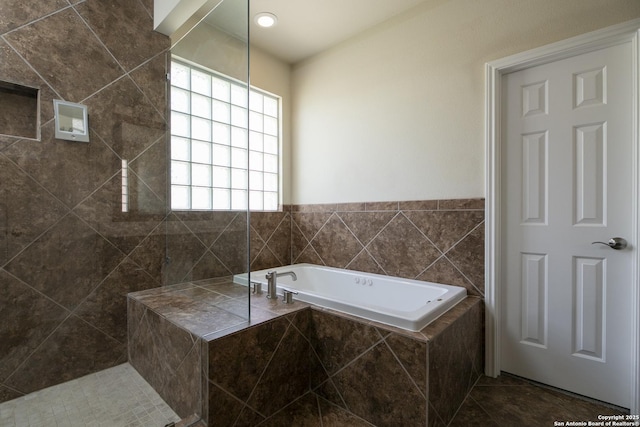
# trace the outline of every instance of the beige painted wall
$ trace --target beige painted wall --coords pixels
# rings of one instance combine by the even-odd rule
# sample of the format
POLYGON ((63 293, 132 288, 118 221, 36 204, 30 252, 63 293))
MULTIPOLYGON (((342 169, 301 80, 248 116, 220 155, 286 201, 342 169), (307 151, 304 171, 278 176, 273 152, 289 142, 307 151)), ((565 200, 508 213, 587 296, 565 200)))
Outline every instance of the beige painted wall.
POLYGON ((294 66, 292 72, 292 189, 291 202, 295 204, 484 197, 484 66, 486 62, 614 24, 640 17, 640 0, 433 0, 355 38, 294 66))

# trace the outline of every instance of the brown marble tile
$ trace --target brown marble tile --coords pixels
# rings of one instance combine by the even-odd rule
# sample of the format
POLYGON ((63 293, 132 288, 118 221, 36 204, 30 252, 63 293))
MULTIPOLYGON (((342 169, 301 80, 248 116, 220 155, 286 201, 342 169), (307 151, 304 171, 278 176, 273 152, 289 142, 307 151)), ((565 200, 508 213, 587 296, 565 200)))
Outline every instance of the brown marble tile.
POLYGON ((172 213, 178 218, 209 248, 235 219, 240 213, 232 211, 215 211, 211 212, 197 211, 176 211, 172 213))
POLYGON ((418 341, 398 334, 391 334, 385 338, 385 341, 393 353, 397 358, 418 387, 419 391, 425 396, 427 396, 427 343, 418 341))
MULTIPOLYGON (((285 315, 291 313, 296 313, 309 307, 310 305, 304 302, 294 300, 292 304, 287 304, 283 302, 281 298, 275 300, 266 298, 266 290, 261 295, 251 295, 251 305, 252 309, 251 316, 253 322, 256 309, 270 312, 272 317, 280 315, 285 315)), ((304 331, 300 330, 303 335, 308 336, 304 331)))
POLYGON ((89 98, 85 101, 91 117, 90 126, 118 155, 121 159, 133 160, 158 140, 165 136, 166 126, 165 120, 129 77, 124 77, 89 98))
POLYGON ((295 261, 302 253, 309 244, 308 240, 303 234, 297 224, 292 220, 291 233, 291 264, 295 263, 295 261))
POLYGON ((429 340, 433 340, 453 323, 463 316, 477 305, 483 304, 481 298, 472 296, 468 296, 466 298, 457 304, 442 315, 435 321, 431 323, 421 330, 420 333, 429 340))
POLYGON ((481 198, 476 199, 447 199, 438 201, 438 209, 443 210, 459 210, 464 209, 485 210, 485 199, 481 198))
POLYGON ((176 372, 196 343, 196 338, 184 328, 180 327, 158 315, 152 315, 148 312, 145 319, 149 326, 152 336, 152 340, 160 361, 162 368, 168 368, 170 372, 176 372))
POLYGON ((300 361, 308 360, 310 347, 308 342, 296 328, 289 327, 282 337, 275 352, 247 402, 249 406, 258 409, 263 414, 268 417, 299 397, 309 390, 309 375, 308 368, 305 363, 300 363, 300 361))
POLYGON ((55 0, 44 2, 39 1, 11 0, 5 0, 0 6, 0 34, 3 34, 41 17, 54 12, 68 6, 67 2, 63 0, 55 0))
POLYGON ((197 262, 191 271, 184 278, 188 280, 201 280, 211 278, 227 276, 231 274, 231 271, 214 255, 208 250, 197 262))
POLYGON ((483 410, 482 407, 471 398, 467 398, 449 425, 451 427, 501 427, 501 425, 495 422, 488 413, 483 410))
POLYGON ((166 255, 170 258, 169 263, 164 266, 165 284, 171 284, 180 283, 191 279, 188 275, 207 250, 200 240, 179 220, 175 216, 171 215, 165 223, 166 243, 166 255))
POLYGON ((258 233, 252 225, 249 230, 250 236, 250 241, 249 243, 250 247, 249 256, 252 264, 256 260, 257 256, 262 252, 266 245, 266 242, 260 237, 258 233))
POLYGON ((53 197, 39 185, 7 159, 4 155, 0 154, 0 181, 2 185, 0 189, 0 203, 3 207, 0 211, 0 266, 4 264, 66 214, 67 210, 64 205, 53 197))
POLYGON ((316 212, 332 213, 336 211, 338 204, 306 204, 302 205, 292 205, 292 212, 300 212, 311 213, 316 212))
POLYGON ((314 246, 308 245, 303 252, 298 255, 298 257, 293 260, 293 264, 306 263, 318 265, 325 265, 324 261, 320 257, 313 247, 314 246))
POLYGON ((0 384, 0 403, 6 402, 20 397, 25 395, 22 393, 20 393, 3 385, 0 384))
POLYGON ((366 202, 365 207, 366 211, 399 211, 399 202, 388 201, 390 202, 366 202))
POLYGON ((167 318, 181 327, 200 337, 205 337, 214 332, 238 325, 246 324, 247 319, 246 308, 244 313, 234 312, 226 309, 225 306, 229 302, 221 302, 216 306, 212 306, 195 300, 186 310, 178 309, 167 314, 167 318))
POLYGON ((195 285, 203 288, 208 290, 216 292, 231 298, 238 298, 247 297, 249 294, 249 290, 245 286, 237 284, 232 282, 231 279, 216 281, 205 280, 194 282, 195 285))
POLYGON ((312 374, 317 374, 320 370, 325 379, 320 380, 321 377, 312 375, 311 377, 312 391, 322 398, 343 409, 347 409, 347 406, 339 392, 333 380, 326 374, 319 361, 317 362, 321 368, 318 369, 313 365, 314 361, 312 359, 312 374))
POLYGON ((138 326, 133 334, 129 334, 128 341, 128 361, 138 372, 156 391, 161 391, 168 377, 166 373, 157 348, 154 342, 154 335, 155 331, 152 331, 147 317, 153 317, 158 315, 147 309, 138 326))
POLYGON ((163 117, 167 117, 168 104, 167 101, 167 85, 166 75, 168 72, 168 63, 170 56, 169 52, 162 52, 130 73, 132 79, 149 99, 156 109, 163 117))
POLYGON ((0 136, 0 152, 9 147, 15 143, 23 139, 21 138, 11 136, 1 135, 0 136))
POLYGON ((168 317, 173 313, 182 311, 186 313, 194 308, 194 304, 198 302, 191 297, 182 292, 186 290, 195 289, 195 285, 186 282, 183 286, 179 285, 167 286, 152 289, 145 291, 141 291, 129 294, 129 297, 134 299, 140 302, 157 314, 164 317, 168 317))
POLYGON ((485 327, 484 323, 485 317, 484 304, 481 300, 479 304, 472 306, 469 311, 469 315, 464 318, 465 325, 464 327, 466 331, 464 341, 466 348, 467 354, 472 363, 473 372, 469 380, 469 388, 471 388, 484 373, 485 363, 485 327))
POLYGON ((238 214, 220 236, 216 240, 210 248, 211 252, 234 274, 245 273, 249 268, 249 263, 246 255, 247 247, 247 230, 246 215, 238 214))
POLYGON ((127 343, 127 293, 154 288, 159 286, 153 279, 130 260, 126 259, 76 308, 75 314, 79 317, 113 338, 123 343, 127 343))
MULTIPOLYGON (((140 244, 164 219, 164 205, 161 201, 151 194, 147 198, 147 212, 141 211, 132 206, 128 212, 123 212, 122 202, 122 177, 117 174, 74 209, 75 213, 83 219, 124 253, 128 254, 140 244)), ((137 196, 138 191, 134 190, 131 194, 132 199, 140 200, 137 196)), ((135 181, 141 185, 135 178, 135 175, 130 175, 130 182, 135 181)))
POLYGON ((273 253, 267 246, 263 246, 257 256, 252 260, 251 265, 251 271, 261 270, 283 266, 289 264, 283 264, 273 253))
POLYGON ((194 287, 176 291, 176 293, 180 294, 201 302, 211 305, 215 305, 222 302, 230 299, 230 297, 221 294, 205 288, 199 287, 194 287))
MULTIPOLYGON (((152 202, 157 198, 162 202, 161 212, 165 213, 169 210, 166 204, 167 182, 167 163, 166 142, 165 137, 162 137, 128 164, 129 171, 135 175, 153 194, 152 202)), ((130 208, 145 213, 156 213, 160 212, 154 203, 149 201, 145 194, 140 192, 130 197, 130 208)))
POLYGON ((318 401, 320 409, 322 427, 340 427, 344 426, 359 427, 372 427, 373 425, 349 412, 319 397, 318 401))
POLYGON ((202 395, 200 376, 201 365, 200 343, 196 342, 174 373, 172 371, 160 394, 168 405, 182 418, 184 418, 192 414, 200 414, 202 395))
POLYGON ((105 369, 114 366, 120 358, 126 351, 126 346, 110 338, 78 318, 74 316, 70 316, 42 344, 13 374, 5 383, 10 387, 22 392, 27 393, 105 369))
POLYGON ((418 231, 412 223, 399 213, 389 224, 366 248, 388 275, 413 279, 441 255, 439 251, 422 235, 418 231))
MULTIPOLYGON (((69 8, 5 35, 4 37, 37 72, 52 85, 55 91, 68 101, 79 102, 114 80, 123 75, 123 71, 74 10, 69 8)), ((88 111, 92 116, 95 111, 88 111)))
POLYGON ((449 423, 464 400, 473 385, 481 375, 476 365, 479 349, 472 353, 469 352, 468 341, 476 343, 482 340, 482 331, 479 304, 475 304, 461 316, 451 323, 438 335, 429 342, 429 393, 428 397, 434 411, 445 423, 449 423))
POLYGON ((166 253, 166 238, 164 233, 166 225, 164 221, 136 247, 129 255, 131 259, 148 273, 158 284, 165 284, 163 275, 163 271, 165 267, 166 253))
POLYGON ((405 213, 408 219, 430 239, 442 253, 447 251, 461 239, 481 223, 484 219, 484 211, 410 211, 405 213))
POLYGON ((25 284, 0 269, 0 291, 2 295, 0 302, 0 310, 3 319, 0 325, 0 382, 4 381, 25 359, 28 355, 40 345, 47 337, 70 313, 54 302, 33 290, 25 284))
POLYGON ((288 215, 283 212, 251 212, 250 221, 251 221, 251 225, 255 230, 263 241, 268 241, 281 223, 288 215))
POLYGON ((108 2, 97 0, 88 0, 79 4, 75 8, 114 56, 127 70, 131 70, 156 54, 169 48, 170 42, 168 37, 153 31, 153 19, 141 3, 137 1, 125 0, 112 0, 108 2))
POLYGON ((399 209, 402 211, 416 210, 423 211, 437 210, 438 206, 438 200, 421 200, 419 201, 399 201, 399 209))
POLYGON ((340 217, 351 231, 365 247, 396 215, 396 212, 382 211, 380 212, 348 212, 339 214, 340 217))
POLYGON ((312 393, 307 393, 296 400, 274 415, 267 419, 264 423, 260 424, 261 427, 276 427, 285 426, 308 427, 321 427, 322 425, 320 418, 319 408, 316 396, 312 393))
POLYGON ((481 225, 468 235, 447 253, 447 257, 466 277, 470 279, 474 286, 484 295, 484 225, 481 225))
POLYGON ((234 426, 237 427, 252 427, 260 425, 265 420, 264 416, 258 413, 249 407, 245 405, 240 414, 234 426))
POLYGON ((447 425, 437 413, 432 404, 430 402, 427 417, 427 423, 428 427, 446 427, 447 425))
POLYGON ((338 203, 335 210, 337 212, 346 212, 361 211, 365 211, 366 209, 366 204, 364 203, 338 203))
POLYGON ((325 265, 334 267, 343 268, 362 250, 362 246, 337 215, 333 215, 318 232, 311 242, 316 252, 320 257, 325 265))
POLYGON ((249 398, 253 389, 257 383, 287 329, 289 323, 284 317, 245 330, 239 333, 209 342, 209 360, 208 364, 210 380, 244 402, 249 398))
POLYGON ((617 410, 598 404, 570 396, 554 390, 530 385, 523 386, 489 387, 477 386, 471 391, 470 396, 486 413, 490 414, 491 419, 499 426, 508 425, 536 426, 553 425, 554 421, 597 421, 597 415, 606 415, 621 414, 617 410))
POLYGON ((382 338, 376 328, 312 309, 312 331, 310 339, 312 347, 329 375, 332 375, 365 351, 382 338))
POLYGON ((115 154, 90 131, 92 141, 88 143, 80 143, 55 139, 53 121, 42 127, 42 141, 23 141, 8 148, 3 152, 6 156, 17 164, 43 186, 69 207, 73 207, 120 170, 120 162, 115 154))
POLYGON ((288 315, 287 318, 296 329, 301 333, 303 337, 309 341, 311 336, 312 327, 311 310, 306 309, 305 308, 288 315))
POLYGON ((124 257, 122 253, 74 215, 70 214, 64 218, 5 266, 6 270, 67 308, 74 309, 104 278, 108 276, 124 257))
POLYGON ((189 370, 196 368, 189 356, 194 357, 198 356, 201 345, 192 335, 151 311, 147 310, 139 326, 133 335, 129 335, 129 361, 153 388, 165 398, 170 396, 181 402, 180 396, 188 396, 188 393, 196 394, 200 383, 200 374, 189 370), (188 384, 173 391, 165 390, 171 382, 176 387, 180 384, 188 384), (191 390, 184 390, 192 387, 197 387, 191 390))
POLYGON ((446 256, 440 258, 418 277, 417 280, 463 287, 467 289, 467 294, 470 295, 483 297, 479 290, 455 267, 451 263, 446 256))
MULTIPOLYGON (((237 425, 236 422, 245 405, 235 397, 230 394, 213 383, 209 381, 208 388, 208 397, 209 413, 207 425, 210 427, 224 427, 237 425)), ((243 422, 241 425, 250 425, 243 422)))
POLYGON ((127 299, 127 338, 128 348, 131 348, 131 343, 130 343, 134 336, 136 336, 138 328, 142 325, 142 320, 146 313, 146 307, 140 302, 133 298, 128 296, 127 299))
POLYGON ((323 212, 294 212, 292 215, 292 220, 297 226, 307 240, 311 241, 331 216, 331 213, 323 212))
POLYGON ((426 400, 416 387, 385 344, 381 343, 368 351, 337 374, 333 378, 350 411, 377 426, 424 426, 426 422, 426 400))
POLYGON ((145 8, 151 17, 153 17, 154 7, 154 1, 150 0, 140 0, 142 4, 145 8))
POLYGON ((373 257, 366 250, 362 250, 345 268, 349 270, 359 271, 372 273, 377 274, 386 274, 380 267, 373 257))
MULTIPOLYGON (((241 332, 249 328, 261 325, 266 321, 256 321, 252 318, 251 320, 246 320, 242 322, 228 327, 223 329, 217 330, 213 332, 202 337, 203 340, 209 342, 241 332)), ((278 317, 273 315, 267 320, 272 320, 278 317)))
POLYGON ((274 232, 267 241, 266 243, 268 247, 282 265, 291 265, 291 217, 287 214, 280 223, 274 232))

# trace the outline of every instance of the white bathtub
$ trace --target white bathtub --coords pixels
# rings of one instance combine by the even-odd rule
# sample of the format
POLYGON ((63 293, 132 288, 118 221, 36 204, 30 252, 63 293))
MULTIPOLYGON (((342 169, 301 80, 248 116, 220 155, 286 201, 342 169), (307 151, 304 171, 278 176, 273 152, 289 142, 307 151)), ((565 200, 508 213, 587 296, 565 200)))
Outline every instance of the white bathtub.
MULTIPOLYGON (((267 287, 266 273, 272 271, 283 272, 292 271, 298 276, 295 282, 290 276, 277 277, 278 295, 282 295, 282 288, 298 292, 294 299, 368 319, 412 331, 419 331, 466 297, 466 289, 461 287, 360 272, 308 264, 296 264, 294 265, 251 272, 250 279, 252 283, 262 283, 262 297, 266 297, 267 287)), ((234 283, 248 285, 247 274, 234 276, 234 283)))

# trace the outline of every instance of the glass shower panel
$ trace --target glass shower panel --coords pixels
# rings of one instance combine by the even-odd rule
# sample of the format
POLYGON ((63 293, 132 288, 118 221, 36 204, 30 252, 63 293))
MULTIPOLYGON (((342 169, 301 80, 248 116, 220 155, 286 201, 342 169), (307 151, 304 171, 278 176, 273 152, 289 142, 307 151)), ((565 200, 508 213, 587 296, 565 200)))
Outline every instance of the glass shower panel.
POLYGON ((249 100, 248 0, 223 0, 202 20, 179 40, 173 40, 169 88, 170 94, 171 124, 168 167, 171 180, 168 190, 171 206, 166 223, 166 244, 167 258, 164 268, 164 285, 184 284, 184 293, 198 296, 190 303, 198 310, 206 310, 212 320, 211 333, 245 322, 249 319, 249 288, 232 284, 232 275, 249 272, 248 222, 249 218, 248 157, 249 135, 247 119, 249 100), (220 313, 220 323, 212 313, 220 313))

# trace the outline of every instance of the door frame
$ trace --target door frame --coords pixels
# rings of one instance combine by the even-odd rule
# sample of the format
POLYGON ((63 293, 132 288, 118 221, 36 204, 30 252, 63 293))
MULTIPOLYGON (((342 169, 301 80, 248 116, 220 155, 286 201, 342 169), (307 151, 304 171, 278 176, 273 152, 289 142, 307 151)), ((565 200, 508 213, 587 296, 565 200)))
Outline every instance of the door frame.
MULTIPOLYGON (((501 373, 501 294, 502 286, 500 274, 502 268, 500 256, 503 224, 500 216, 501 208, 501 153, 502 149, 501 132, 502 96, 501 92, 503 77, 506 74, 630 41, 632 45, 632 88, 633 104, 632 119, 633 157, 632 234, 635 242, 640 246, 640 202, 638 194, 640 187, 640 141, 639 136, 640 88, 639 81, 640 59, 640 18, 585 34, 490 62, 485 65, 485 168, 485 213, 485 374, 493 378, 501 373)), ((631 331, 632 335, 631 376, 631 414, 640 414, 640 267, 640 248, 636 248, 632 270, 632 318, 631 331)))

